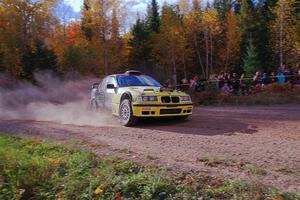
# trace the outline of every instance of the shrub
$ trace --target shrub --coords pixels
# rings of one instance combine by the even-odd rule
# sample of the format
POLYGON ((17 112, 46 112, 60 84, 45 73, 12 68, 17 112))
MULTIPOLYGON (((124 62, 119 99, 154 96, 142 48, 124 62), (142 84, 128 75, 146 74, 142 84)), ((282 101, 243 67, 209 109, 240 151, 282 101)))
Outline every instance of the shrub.
POLYGON ((282 86, 277 84, 272 84, 267 86, 260 88, 262 87, 253 88, 249 94, 244 96, 242 95, 239 96, 231 94, 226 94, 216 89, 212 89, 192 95, 195 104, 198 105, 261 105, 284 104, 300 104, 300 88, 293 88, 288 84, 282 86))

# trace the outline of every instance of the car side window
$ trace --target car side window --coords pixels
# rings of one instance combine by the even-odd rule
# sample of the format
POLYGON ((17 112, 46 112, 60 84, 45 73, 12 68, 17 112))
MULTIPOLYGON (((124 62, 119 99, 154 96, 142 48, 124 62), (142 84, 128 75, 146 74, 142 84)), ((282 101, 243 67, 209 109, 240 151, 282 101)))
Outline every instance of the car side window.
POLYGON ((110 77, 109 77, 107 82, 106 85, 108 84, 112 84, 116 87, 117 87, 117 83, 115 79, 116 78, 112 76, 110 77))
POLYGON ((101 84, 100 86, 99 84, 99 90, 104 91, 106 89, 108 77, 107 77, 105 78, 104 78, 101 84))

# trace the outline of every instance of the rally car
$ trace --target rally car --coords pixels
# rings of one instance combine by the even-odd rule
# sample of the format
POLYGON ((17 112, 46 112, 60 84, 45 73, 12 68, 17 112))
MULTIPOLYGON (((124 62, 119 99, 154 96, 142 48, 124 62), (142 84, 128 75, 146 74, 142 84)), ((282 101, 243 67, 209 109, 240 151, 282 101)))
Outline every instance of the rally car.
POLYGON ((189 95, 183 92, 176 90, 166 89, 154 79, 137 71, 127 71, 126 73, 106 76, 100 84, 93 84, 91 95, 91 105, 95 110, 105 108, 112 112, 112 114, 119 117, 123 126, 132 126, 136 124, 138 118, 145 117, 175 117, 181 119, 185 119, 192 114, 193 104, 189 95))

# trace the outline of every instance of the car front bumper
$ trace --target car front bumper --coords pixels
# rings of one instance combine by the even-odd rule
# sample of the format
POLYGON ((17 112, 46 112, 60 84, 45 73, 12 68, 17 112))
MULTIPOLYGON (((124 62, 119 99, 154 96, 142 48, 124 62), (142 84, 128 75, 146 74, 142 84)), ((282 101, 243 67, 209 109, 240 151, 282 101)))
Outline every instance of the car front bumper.
POLYGON ((133 111, 133 115, 139 117, 159 117, 178 116, 182 116, 191 115, 193 110, 193 105, 192 103, 189 103, 185 104, 170 104, 166 105, 162 104, 134 104, 132 105, 133 111))

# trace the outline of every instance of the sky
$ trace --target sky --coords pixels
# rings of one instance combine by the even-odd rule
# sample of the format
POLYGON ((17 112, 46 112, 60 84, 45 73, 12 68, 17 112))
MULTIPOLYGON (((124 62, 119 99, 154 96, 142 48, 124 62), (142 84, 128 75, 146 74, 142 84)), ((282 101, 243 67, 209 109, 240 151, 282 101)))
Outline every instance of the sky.
MULTIPOLYGON (((151 0, 122 0, 124 1, 128 4, 129 4, 132 10, 130 11, 133 12, 137 13, 140 12, 144 12, 146 10, 148 2, 149 4, 151 0)), ((71 6, 74 10, 74 11, 79 12, 83 3, 83 0, 65 0, 65 3, 71 6)), ((174 0, 158 0, 158 1, 161 5, 164 2, 171 3, 176 1, 174 0)))
MULTIPOLYGON (((152 1, 150 0, 122 0, 122 2, 127 5, 126 6, 128 9, 126 20, 123 25, 124 26, 123 28, 125 32, 130 28, 135 21, 138 14, 142 17, 145 13, 147 8, 147 5, 152 1)), ((64 14, 66 9, 68 10, 69 16, 71 12, 71 16, 68 17, 75 20, 79 18, 80 18, 80 11, 83 4, 83 0, 64 0, 65 5, 61 8, 57 9, 57 14, 61 19, 64 14)), ((177 2, 177 0, 158 0, 158 2, 161 6, 164 2, 171 3, 177 2)))

